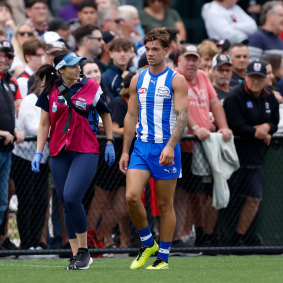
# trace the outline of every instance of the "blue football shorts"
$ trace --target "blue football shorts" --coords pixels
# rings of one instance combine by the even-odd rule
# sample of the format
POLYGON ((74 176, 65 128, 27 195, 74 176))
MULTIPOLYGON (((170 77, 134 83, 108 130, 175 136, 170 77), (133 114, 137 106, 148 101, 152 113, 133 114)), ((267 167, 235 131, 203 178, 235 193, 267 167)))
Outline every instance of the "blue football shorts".
POLYGON ((163 180, 181 178, 182 174, 181 151, 179 142, 175 147, 175 155, 174 160, 172 165, 165 166, 161 166, 159 163, 160 156, 162 151, 167 143, 158 143, 144 142, 139 140, 135 140, 134 149, 131 155, 130 162, 128 169, 134 169, 147 170, 151 172, 152 177, 156 180, 163 180))

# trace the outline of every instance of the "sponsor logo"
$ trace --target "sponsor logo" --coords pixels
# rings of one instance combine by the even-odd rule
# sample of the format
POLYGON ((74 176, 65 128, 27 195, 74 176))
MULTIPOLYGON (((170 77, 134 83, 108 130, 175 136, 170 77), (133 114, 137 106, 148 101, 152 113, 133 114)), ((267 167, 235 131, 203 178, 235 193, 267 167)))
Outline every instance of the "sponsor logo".
POLYGON ((87 103, 83 101, 79 100, 79 97, 75 102, 76 107, 82 110, 86 110, 87 106, 87 103))
POLYGON ((170 91, 168 87, 164 86, 158 88, 156 96, 166 98, 171 98, 170 91))
POLYGON ((253 108, 253 104, 252 101, 247 101, 246 106, 247 104, 247 108, 252 109, 253 108))
POLYGON ((9 85, 11 90, 14 92, 16 91, 15 85, 11 83, 9 85))
POLYGON ((271 113, 269 102, 266 102, 265 105, 266 109, 266 113, 271 113))
POLYGON ((261 63, 254 63, 253 69, 255 70, 253 71, 260 72, 262 67, 261 63))
POLYGON ((147 93, 147 88, 139 88, 138 90, 138 94, 143 94, 147 93))
POLYGON ((52 109, 53 114, 54 113, 57 112, 57 107, 56 102, 53 102, 52 109))
POLYGON ((61 63, 60 61, 56 67, 56 70, 58 70, 65 65, 66 65, 66 64, 65 60, 62 60, 61 63))

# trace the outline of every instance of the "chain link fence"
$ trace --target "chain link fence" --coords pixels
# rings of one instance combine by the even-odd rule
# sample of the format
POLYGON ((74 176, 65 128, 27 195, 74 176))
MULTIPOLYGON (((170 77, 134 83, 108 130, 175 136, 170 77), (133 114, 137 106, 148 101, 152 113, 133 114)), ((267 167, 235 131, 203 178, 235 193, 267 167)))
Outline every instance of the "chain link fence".
MULTIPOLYGON (((262 185, 263 189, 261 202, 254 203, 253 199, 259 199, 257 192, 247 193, 246 189, 260 187, 261 168, 249 168, 247 177, 234 178, 233 190, 231 192, 229 205, 224 209, 216 210, 211 206, 213 185, 202 178, 192 175, 191 168, 192 157, 190 153, 182 153, 183 178, 178 181, 175 196, 175 206, 177 222, 172 249, 172 253, 203 252, 210 254, 248 253, 283 253, 283 224, 282 220, 283 212, 283 193, 281 176, 283 171, 283 136, 275 136, 265 155, 263 168, 264 174, 262 185), (246 231, 243 241, 235 241, 236 230, 246 231), (252 205, 247 206, 247 194, 251 197, 252 205), (242 223, 239 228, 240 218, 242 223)), ((42 164, 40 174, 33 173, 30 168, 30 161, 13 154, 13 161, 9 184, 9 191, 10 203, 6 213, 6 217, 0 228, 0 239, 6 236, 17 249, 12 245, 3 246, 0 250, 0 255, 41 254, 52 254, 69 255, 70 251, 63 218, 63 210, 57 198, 48 163, 42 164)), ((116 162, 109 168, 104 160, 105 137, 99 135, 100 151, 100 158, 97 173, 84 198, 83 203, 87 212, 88 227, 95 231, 97 239, 104 242, 105 249, 100 246, 92 247, 91 252, 95 255, 110 253, 124 253, 135 254, 139 247, 139 239, 128 215, 125 200, 125 177, 119 170, 118 164, 122 149, 122 137, 115 137, 116 162)), ((143 201, 148 214, 148 220, 155 237, 159 239, 160 218, 155 195, 155 181, 151 179, 144 192, 143 201)), ((25 154, 31 160, 35 151, 30 145, 25 148, 25 154)), ((193 141, 193 136, 183 137, 182 141, 193 141)), ((34 143, 35 138, 26 138, 27 143, 34 143)))

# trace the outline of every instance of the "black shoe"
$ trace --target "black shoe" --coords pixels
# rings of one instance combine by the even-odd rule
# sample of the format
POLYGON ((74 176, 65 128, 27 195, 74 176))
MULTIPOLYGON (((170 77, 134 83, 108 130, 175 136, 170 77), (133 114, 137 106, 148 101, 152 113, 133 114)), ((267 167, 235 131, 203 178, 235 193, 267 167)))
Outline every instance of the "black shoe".
POLYGON ((76 258, 77 257, 72 257, 74 258, 69 259, 69 265, 64 268, 66 270, 74 270, 75 269, 74 266, 76 258))
POLYGON ((43 249, 47 249, 47 245, 45 243, 41 242, 39 243, 39 247, 41 247, 43 249))
POLYGON ((177 240, 172 242, 172 247, 176 248, 180 248, 189 247, 181 240, 177 240))
POLYGON ((246 246, 245 239, 245 235, 240 234, 236 232, 235 232, 233 236, 232 245, 233 246, 238 247, 242 247, 246 246))
POLYGON ((79 248, 78 251, 75 261, 74 265, 74 269, 78 269, 83 270, 88 269, 90 265, 93 261, 92 257, 90 257, 90 253, 89 253, 88 249, 83 248, 79 248))
POLYGON ((7 250, 18 250, 18 247, 13 243, 11 241, 9 237, 6 237, 6 238, 2 244, 2 247, 7 250))

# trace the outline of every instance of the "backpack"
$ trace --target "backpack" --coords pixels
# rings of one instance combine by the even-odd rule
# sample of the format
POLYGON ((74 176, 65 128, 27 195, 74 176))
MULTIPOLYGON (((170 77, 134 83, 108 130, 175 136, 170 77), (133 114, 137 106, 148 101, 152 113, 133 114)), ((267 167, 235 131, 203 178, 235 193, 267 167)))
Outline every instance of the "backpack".
MULTIPOLYGON (((105 248, 104 243, 101 241, 97 240, 96 236, 96 232, 93 229, 89 228, 87 230, 87 244, 89 249, 101 249, 105 248)), ((91 254, 91 257, 104 257, 103 254, 91 254)))

